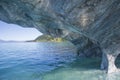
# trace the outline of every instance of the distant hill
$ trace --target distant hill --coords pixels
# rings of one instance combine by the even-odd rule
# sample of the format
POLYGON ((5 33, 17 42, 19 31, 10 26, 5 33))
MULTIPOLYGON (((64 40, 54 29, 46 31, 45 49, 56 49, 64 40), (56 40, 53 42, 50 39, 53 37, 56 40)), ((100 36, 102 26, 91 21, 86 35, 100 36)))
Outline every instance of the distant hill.
POLYGON ((0 42, 6 42, 4 40, 0 40, 0 42))
POLYGON ((0 42, 26 42, 24 41, 14 41, 12 40, 8 41, 2 40, 0 38, 0 42))
POLYGON ((52 37, 48 35, 42 35, 38 37, 34 40, 28 41, 26 42, 49 42, 47 41, 54 42, 58 42, 67 41, 65 39, 57 37, 57 38, 52 37))

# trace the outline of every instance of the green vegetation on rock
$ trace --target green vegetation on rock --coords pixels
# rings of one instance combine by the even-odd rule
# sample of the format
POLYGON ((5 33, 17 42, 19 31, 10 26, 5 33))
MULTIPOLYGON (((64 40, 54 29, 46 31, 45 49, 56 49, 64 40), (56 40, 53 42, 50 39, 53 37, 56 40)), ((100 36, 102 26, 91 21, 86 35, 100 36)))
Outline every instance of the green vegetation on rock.
POLYGON ((64 39, 59 37, 55 38, 49 35, 42 35, 38 37, 33 41, 36 42, 49 42, 47 41, 54 42, 62 42, 67 40, 64 39))

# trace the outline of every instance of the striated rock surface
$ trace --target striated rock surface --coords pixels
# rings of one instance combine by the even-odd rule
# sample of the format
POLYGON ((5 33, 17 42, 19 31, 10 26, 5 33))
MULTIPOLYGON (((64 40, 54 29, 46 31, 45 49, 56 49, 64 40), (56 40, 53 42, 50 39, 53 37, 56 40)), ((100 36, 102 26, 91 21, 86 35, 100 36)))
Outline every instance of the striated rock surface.
POLYGON ((54 37, 62 37, 67 39, 73 43, 78 49, 78 53, 84 53, 81 55, 88 56, 96 55, 103 53, 103 58, 101 66, 102 69, 106 69, 109 73, 116 71, 116 67, 114 64, 116 57, 120 52, 120 0, 0 0, 0 20, 4 21, 8 23, 11 23, 20 25, 24 27, 32 27, 37 28, 41 33, 50 35, 54 37))

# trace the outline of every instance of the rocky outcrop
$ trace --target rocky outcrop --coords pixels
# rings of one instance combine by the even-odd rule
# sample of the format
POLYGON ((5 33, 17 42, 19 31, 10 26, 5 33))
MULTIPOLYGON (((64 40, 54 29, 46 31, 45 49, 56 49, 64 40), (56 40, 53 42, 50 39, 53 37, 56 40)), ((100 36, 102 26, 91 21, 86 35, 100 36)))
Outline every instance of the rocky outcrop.
POLYGON ((120 4, 120 0, 0 0, 0 19, 8 23, 11 23, 20 25, 24 27, 32 27, 36 28, 41 32, 44 34, 48 34, 54 37, 62 37, 67 39, 77 46, 78 50, 78 53, 84 53, 84 54, 89 56, 95 53, 100 54, 102 50, 103 54, 103 60, 101 66, 102 69, 106 69, 109 72, 113 72, 117 69, 116 68, 114 64, 116 57, 120 52, 120 4), (90 55, 86 54, 90 52, 91 52, 90 55))
POLYGON ((97 56, 101 57, 102 52, 99 46, 99 44, 94 43, 91 41, 90 40, 90 39, 86 37, 79 34, 78 34, 71 32, 72 33, 68 33, 70 34, 64 37, 64 38, 68 40, 74 44, 77 48, 78 52, 77 50, 77 54, 81 57, 99 57, 97 56))

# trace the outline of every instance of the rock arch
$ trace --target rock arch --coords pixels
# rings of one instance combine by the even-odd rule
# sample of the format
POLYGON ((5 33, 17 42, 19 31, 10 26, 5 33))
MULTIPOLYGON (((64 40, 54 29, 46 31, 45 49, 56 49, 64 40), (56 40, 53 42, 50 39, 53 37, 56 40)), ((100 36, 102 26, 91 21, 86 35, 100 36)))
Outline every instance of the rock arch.
POLYGON ((106 49, 106 47, 110 47, 109 50, 103 51, 103 58, 101 66, 102 69, 106 69, 108 73, 114 71, 111 68, 112 65, 116 71, 117 70, 115 64, 114 64, 116 57, 115 55, 110 55, 116 53, 115 51, 119 50, 120 46, 117 47, 113 50, 113 52, 110 50, 112 49, 118 44, 120 45, 120 0, 32 0, 34 1, 28 0, 0 0, 0 20, 4 21, 4 22, 16 24, 20 25, 24 27, 32 27, 36 28, 44 34, 47 34, 53 36, 60 36, 65 38, 68 39, 73 42, 73 43, 78 49, 80 51, 84 49, 82 52, 91 50, 91 48, 94 50, 95 45, 91 43, 92 41, 99 42, 101 46, 102 49, 106 49), (80 35, 84 36, 86 37, 80 37, 82 36, 80 35), (110 52, 107 52, 105 51, 109 51, 110 52))

